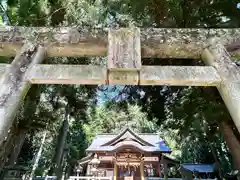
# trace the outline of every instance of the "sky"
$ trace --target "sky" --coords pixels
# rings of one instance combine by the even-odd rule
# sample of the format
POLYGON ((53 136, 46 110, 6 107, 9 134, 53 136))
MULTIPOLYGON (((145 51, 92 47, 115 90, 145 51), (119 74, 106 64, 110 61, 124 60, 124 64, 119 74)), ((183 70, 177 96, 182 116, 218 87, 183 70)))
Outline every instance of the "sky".
POLYGON ((111 100, 117 97, 117 96, 123 88, 125 86, 113 85, 105 85, 101 86, 101 89, 104 89, 104 91, 100 90, 97 91, 97 100, 98 100, 97 104, 100 105, 104 104, 104 102, 108 101, 106 100, 111 100))

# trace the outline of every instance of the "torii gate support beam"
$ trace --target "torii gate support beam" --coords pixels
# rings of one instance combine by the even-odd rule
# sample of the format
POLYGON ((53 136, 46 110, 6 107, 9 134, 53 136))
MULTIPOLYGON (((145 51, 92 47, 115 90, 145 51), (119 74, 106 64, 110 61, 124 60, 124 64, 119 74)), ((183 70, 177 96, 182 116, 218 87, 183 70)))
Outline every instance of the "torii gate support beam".
POLYGON ((44 57, 45 52, 45 48, 41 47, 37 47, 36 45, 30 44, 25 44, 22 48, 20 52, 17 54, 12 63, 9 67, 7 67, 5 73, 1 76, 0 83, 0 139, 0 145, 7 136, 9 130, 13 122, 18 109, 29 89, 31 84, 28 79, 26 75, 27 70, 31 69, 32 66, 38 63, 41 63, 44 57))
POLYGON ((239 132, 240 132, 240 70, 238 66, 234 63, 231 61, 231 57, 230 55, 222 44, 217 44, 217 43, 209 46, 209 48, 205 49, 202 54, 202 58, 204 62, 208 65, 213 66, 217 71, 221 79, 221 80, 220 84, 216 86, 233 120, 239 132))

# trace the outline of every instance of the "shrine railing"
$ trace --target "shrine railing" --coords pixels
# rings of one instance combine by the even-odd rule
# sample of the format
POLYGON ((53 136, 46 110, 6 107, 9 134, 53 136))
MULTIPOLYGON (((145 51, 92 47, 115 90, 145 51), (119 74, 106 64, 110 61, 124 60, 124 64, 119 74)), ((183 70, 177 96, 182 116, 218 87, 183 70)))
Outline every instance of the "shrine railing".
MULTIPOLYGON (((84 176, 70 176, 68 180, 111 180, 114 178, 112 177, 100 177, 84 176)), ((165 180, 165 178, 155 177, 145 177, 145 180, 165 180)), ((184 180, 181 178, 166 178, 169 180, 184 180)), ((212 179, 208 178, 209 179, 200 179, 203 180, 214 180, 216 179, 212 179)))
POLYGON ((112 177, 99 177, 85 176, 70 176, 68 180, 111 180, 114 178, 112 177))
MULTIPOLYGON (((182 178, 167 178, 167 180, 185 180, 182 178)), ((157 178, 151 179, 153 178, 148 179, 147 177, 147 180, 165 180, 165 178, 157 178)), ((201 177, 201 180, 216 180, 218 179, 213 179, 207 178, 209 179, 202 179, 201 177)), ((192 180, 200 180, 196 178, 195 178, 192 180)))

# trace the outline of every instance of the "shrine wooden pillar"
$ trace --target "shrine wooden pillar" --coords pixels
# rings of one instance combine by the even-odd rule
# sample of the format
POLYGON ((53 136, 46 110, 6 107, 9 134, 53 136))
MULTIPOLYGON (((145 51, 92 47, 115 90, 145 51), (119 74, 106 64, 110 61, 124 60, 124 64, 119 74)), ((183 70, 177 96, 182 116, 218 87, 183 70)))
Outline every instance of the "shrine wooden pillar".
POLYGON ((163 164, 163 170, 164 178, 167 179, 168 179, 168 168, 167 163, 164 159, 163 164))
POLYGON ((86 175, 89 176, 90 175, 91 165, 89 164, 88 163, 87 168, 86 175))
POLYGON ((156 165, 156 175, 159 177, 161 177, 161 170, 160 165, 161 165, 159 161, 156 165))
POLYGON ((115 159, 114 164, 114 175, 113 180, 117 180, 117 163, 115 159))
POLYGON ((163 173, 164 179, 168 179, 168 170, 167 161, 165 160, 163 155, 161 155, 161 162, 163 166, 163 173))
POLYGON ((141 160, 140 165, 140 172, 141 180, 144 180, 145 179, 144 175, 145 177, 144 172, 144 162, 145 161, 141 160))

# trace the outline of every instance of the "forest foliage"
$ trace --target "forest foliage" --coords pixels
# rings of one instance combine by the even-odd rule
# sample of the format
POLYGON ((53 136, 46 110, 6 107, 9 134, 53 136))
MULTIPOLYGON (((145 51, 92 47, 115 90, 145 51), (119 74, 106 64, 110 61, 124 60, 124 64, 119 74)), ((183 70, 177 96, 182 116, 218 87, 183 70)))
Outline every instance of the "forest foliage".
MULTIPOLYGON (((21 108, 15 121, 16 129, 24 129, 27 134, 16 164, 27 166, 31 169, 41 144, 43 133, 47 132, 41 156, 35 174, 39 175, 50 174, 52 167, 52 159, 57 148, 58 135, 67 111, 69 124, 66 142, 64 146, 64 156, 61 162, 62 168, 66 174, 71 174, 77 161, 85 155, 85 150, 95 135, 99 133, 119 132, 123 128, 128 126, 139 132, 159 132, 162 137, 173 150, 172 156, 183 162, 200 163, 218 163, 224 173, 229 172, 234 168, 240 168, 239 164, 234 163, 232 156, 240 158, 237 153, 231 152, 231 144, 226 143, 227 134, 222 134, 220 127, 222 121, 227 122, 239 144, 239 135, 216 89, 212 88, 207 88, 151 86, 119 86, 109 87, 105 86, 53 85, 34 85, 30 90, 21 108), (99 96, 99 92, 114 93, 112 98, 104 98, 99 96), (99 105, 99 101, 106 102, 99 105)), ((9 24, 16 26, 73 26, 81 28, 127 27, 131 26, 146 27, 198 28, 239 27, 240 21, 240 10, 236 8, 237 0, 230 0, 133 0, 1 0, 2 27, 9 24)), ((67 64, 93 63, 106 64, 106 58, 97 58, 48 58, 45 63, 62 63, 67 64)), ((143 59, 144 63, 151 65, 190 65, 202 62, 189 60, 152 59, 147 61, 143 59)), ((0 62, 9 60, 1 57, 0 62)), ((5 157, 11 156, 5 152, 5 157)), ((6 159, 4 166, 8 163, 6 159)))

